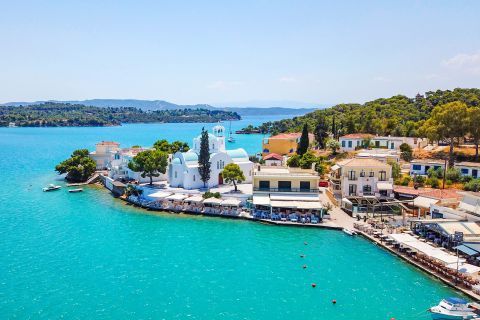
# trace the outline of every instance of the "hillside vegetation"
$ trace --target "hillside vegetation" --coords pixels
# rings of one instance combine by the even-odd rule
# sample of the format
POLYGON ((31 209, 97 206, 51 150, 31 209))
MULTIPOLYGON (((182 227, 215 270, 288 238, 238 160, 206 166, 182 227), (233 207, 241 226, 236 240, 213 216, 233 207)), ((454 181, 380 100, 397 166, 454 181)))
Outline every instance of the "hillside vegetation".
POLYGON ((480 106, 480 89, 458 89, 451 90, 440 90, 427 92, 423 95, 419 94, 413 98, 401 95, 394 96, 389 98, 381 98, 361 104, 353 103, 339 104, 329 108, 314 111, 303 116, 272 122, 267 122, 256 128, 264 133, 297 132, 301 130, 304 123, 308 126, 310 132, 315 132, 318 127, 327 128, 337 136, 350 133, 368 133, 382 135, 407 136, 419 136, 419 129, 430 116, 435 107, 456 101, 464 102, 468 107, 480 106))
POLYGON ((42 127, 73 126, 108 126, 119 125, 122 123, 134 123, 169 122, 173 123, 196 122, 215 122, 229 120, 239 120, 240 116, 234 112, 216 110, 196 109, 184 109, 168 110, 146 111, 140 109, 128 107, 114 108, 109 107, 105 108, 75 104, 47 102, 43 104, 23 106, 4 106, 0 107, 0 126, 8 126, 10 122, 14 122, 18 126, 42 127))

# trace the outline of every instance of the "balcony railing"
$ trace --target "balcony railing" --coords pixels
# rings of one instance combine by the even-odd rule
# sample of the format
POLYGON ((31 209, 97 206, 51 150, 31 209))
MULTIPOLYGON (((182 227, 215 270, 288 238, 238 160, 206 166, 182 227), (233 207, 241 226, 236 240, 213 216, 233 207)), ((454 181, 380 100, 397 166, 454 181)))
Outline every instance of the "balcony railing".
POLYGON ((318 193, 319 191, 318 189, 314 189, 294 188, 267 188, 253 187, 254 191, 271 192, 301 192, 306 193, 304 192, 313 193, 318 193))

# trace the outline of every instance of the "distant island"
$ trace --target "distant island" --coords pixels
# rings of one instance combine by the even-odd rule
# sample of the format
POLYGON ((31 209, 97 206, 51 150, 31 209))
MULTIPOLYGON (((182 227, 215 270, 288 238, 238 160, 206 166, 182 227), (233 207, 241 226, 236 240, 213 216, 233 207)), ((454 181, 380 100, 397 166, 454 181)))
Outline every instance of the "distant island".
POLYGON ((236 112, 217 110, 211 110, 199 108, 193 108, 147 111, 132 107, 100 107, 77 104, 50 102, 23 106, 0 106, 0 126, 43 127, 99 126, 116 126, 125 123, 155 123, 153 122, 172 123, 215 122, 241 119, 240 115, 236 112))
POLYGON ((280 107, 276 105, 280 102, 272 102, 271 107, 259 107, 255 104, 243 106, 226 106, 218 107, 207 104, 201 104, 185 105, 177 104, 162 100, 117 99, 90 99, 88 100, 43 101, 31 102, 9 102, 4 104, 0 104, 0 106, 26 106, 43 104, 48 103, 58 103, 91 106, 105 108, 117 108, 128 107, 140 109, 144 111, 159 111, 185 109, 201 109, 215 111, 220 111, 235 112, 242 116, 248 116, 262 114, 274 115, 297 116, 303 115, 326 106, 319 106, 318 108, 308 107, 308 108, 297 106, 292 102, 291 107, 280 107))

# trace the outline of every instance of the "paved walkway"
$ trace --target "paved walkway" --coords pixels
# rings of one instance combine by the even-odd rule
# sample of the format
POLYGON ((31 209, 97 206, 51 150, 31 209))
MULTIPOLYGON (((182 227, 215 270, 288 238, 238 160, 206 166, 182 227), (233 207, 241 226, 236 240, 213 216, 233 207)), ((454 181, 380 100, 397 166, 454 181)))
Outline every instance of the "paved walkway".
POLYGON ((325 188, 320 188, 322 192, 320 194, 320 199, 322 203, 329 203, 332 205, 332 209, 329 213, 331 217, 330 222, 331 224, 339 226, 339 227, 353 229, 353 225, 356 221, 355 219, 351 217, 341 209, 333 204, 329 199, 326 194, 325 188))

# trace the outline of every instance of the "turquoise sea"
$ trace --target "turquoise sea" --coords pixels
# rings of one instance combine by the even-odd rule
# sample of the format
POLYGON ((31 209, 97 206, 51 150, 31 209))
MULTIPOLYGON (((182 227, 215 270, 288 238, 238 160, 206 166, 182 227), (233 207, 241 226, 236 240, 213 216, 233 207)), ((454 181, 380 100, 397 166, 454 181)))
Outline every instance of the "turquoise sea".
MULTIPOLYGON (((64 190, 44 194, 40 188, 58 178, 53 171, 54 165, 69 155, 73 149, 84 147, 93 148, 96 141, 113 140, 121 142, 123 146, 150 145, 158 138, 190 140, 198 134, 203 124, 137 124, 105 128, 0 128, 0 175, 3 185, 0 195, 0 319, 328 319, 430 319, 426 309, 443 297, 459 294, 360 237, 352 238, 336 231, 272 226, 240 221, 166 214, 151 214, 132 208, 113 198, 102 188, 88 187, 83 193, 70 194, 64 190)), ((250 153, 260 152, 262 135, 237 136, 236 146, 242 146, 250 153)), ((233 129, 265 121, 260 117, 248 117, 239 122, 232 122, 233 129)))

